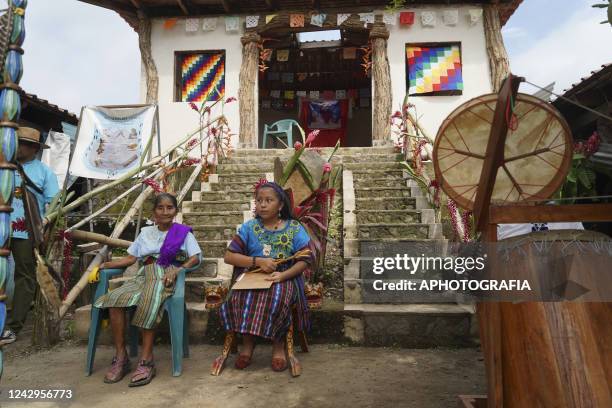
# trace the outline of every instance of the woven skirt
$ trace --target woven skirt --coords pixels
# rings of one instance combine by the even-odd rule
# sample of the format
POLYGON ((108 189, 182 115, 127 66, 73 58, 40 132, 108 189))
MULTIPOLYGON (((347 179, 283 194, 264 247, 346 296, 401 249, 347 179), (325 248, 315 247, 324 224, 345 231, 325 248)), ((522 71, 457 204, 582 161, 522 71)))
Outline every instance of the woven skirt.
POLYGON ((155 263, 143 266, 136 275, 121 286, 109 292, 102 296, 94 303, 94 307, 103 308, 126 308, 135 307, 136 309, 131 324, 144 329, 152 329, 159 324, 163 316, 163 307, 164 301, 174 293, 174 285, 171 287, 165 287, 163 278, 165 273, 164 269, 155 263))
POLYGON ((296 329, 302 330, 304 325, 301 303, 298 294, 299 281, 296 278, 273 284, 269 289, 247 290, 232 290, 226 301, 221 307, 219 311, 220 318, 226 331, 233 331, 238 333, 254 335, 270 339, 280 339, 286 334, 292 321, 292 305, 297 304, 298 312, 298 320, 296 329))

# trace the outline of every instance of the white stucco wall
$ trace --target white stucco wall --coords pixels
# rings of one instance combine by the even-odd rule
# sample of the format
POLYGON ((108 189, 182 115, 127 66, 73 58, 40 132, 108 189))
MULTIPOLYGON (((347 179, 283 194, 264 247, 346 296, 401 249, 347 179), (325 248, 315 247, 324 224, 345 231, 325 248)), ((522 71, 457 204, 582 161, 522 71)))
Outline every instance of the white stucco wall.
MULTIPOLYGON (((433 138, 441 123, 451 111, 464 102, 479 95, 491 92, 487 54, 482 20, 472 27, 469 22, 468 10, 476 6, 459 7, 459 23, 455 26, 444 26, 442 19, 442 11, 447 7, 441 6, 419 7, 407 9, 417 12, 414 25, 409 27, 397 25, 389 26, 390 36, 388 43, 388 50, 393 92, 393 111, 399 110, 406 92, 405 44, 427 42, 461 42, 464 86, 463 96, 410 96, 410 101, 417 106, 421 124, 433 138), (421 26, 419 10, 437 10, 437 26, 430 28, 421 26)), ((226 53, 226 97, 238 96, 239 82, 239 74, 242 56, 241 33, 226 33, 224 21, 219 18, 216 31, 186 33, 184 20, 180 20, 173 29, 167 30, 163 28, 163 20, 155 20, 152 25, 152 51, 159 75, 159 99, 162 143, 162 147, 168 146, 198 126, 198 116, 186 103, 174 102, 174 51, 225 49, 226 53)), ((233 132, 237 134, 239 130, 239 106, 237 102, 226 105, 225 112, 233 132)), ((232 142, 237 145, 237 135, 232 142)), ((142 95, 144 101, 144 89, 142 95)))
MULTIPOLYGON (((185 32, 185 20, 179 20, 174 28, 168 30, 163 28, 163 20, 153 20, 151 39, 152 51, 159 77, 159 91, 158 95, 162 141, 162 149, 171 145, 188 133, 198 128, 199 124, 198 114, 190 108, 188 103, 182 102, 174 102, 174 89, 175 51, 226 50, 225 70, 225 94, 226 98, 231 96, 238 97, 239 83, 239 74, 242 56, 241 33, 226 33, 223 19, 219 19, 216 31, 201 31, 190 33, 185 32)), ((225 105, 224 112, 228 119, 233 133, 238 133, 239 123, 239 110, 238 101, 225 105)), ((140 95, 144 102, 144 90, 140 95)), ((213 110, 213 116, 221 111, 213 110)), ((144 88, 144 79, 141 83, 141 88, 144 88)), ((237 143, 236 135, 233 142, 237 143)))

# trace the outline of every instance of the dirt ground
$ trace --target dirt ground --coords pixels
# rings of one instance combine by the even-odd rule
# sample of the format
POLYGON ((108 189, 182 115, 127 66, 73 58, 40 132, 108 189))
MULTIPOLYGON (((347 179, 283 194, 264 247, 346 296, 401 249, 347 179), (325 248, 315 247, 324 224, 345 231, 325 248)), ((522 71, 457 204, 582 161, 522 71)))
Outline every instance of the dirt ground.
POLYGON ((222 375, 216 378, 209 374, 211 363, 220 351, 220 346, 198 345, 191 347, 191 357, 184 360, 182 377, 172 377, 170 370, 170 351, 167 345, 156 346, 157 377, 146 387, 128 388, 128 376, 122 382, 112 385, 104 384, 102 379, 114 352, 109 346, 99 346, 97 354, 94 374, 88 378, 84 373, 86 346, 65 342, 49 350, 32 350, 24 339, 12 345, 5 347, 5 364, 1 384, 0 406, 61 407, 203 407, 241 408, 270 407, 396 407, 435 408, 457 407, 457 394, 482 394, 485 390, 484 367, 481 353, 475 349, 429 349, 425 350, 351 347, 328 345, 313 345, 310 353, 298 355, 304 369, 301 377, 291 378, 289 371, 274 373, 269 366, 271 349, 268 345, 257 345, 253 364, 244 371, 233 369, 233 363, 235 356, 231 356, 222 375), (75 397, 69 402, 35 402, 11 401, 7 399, 8 389, 72 389, 75 397))

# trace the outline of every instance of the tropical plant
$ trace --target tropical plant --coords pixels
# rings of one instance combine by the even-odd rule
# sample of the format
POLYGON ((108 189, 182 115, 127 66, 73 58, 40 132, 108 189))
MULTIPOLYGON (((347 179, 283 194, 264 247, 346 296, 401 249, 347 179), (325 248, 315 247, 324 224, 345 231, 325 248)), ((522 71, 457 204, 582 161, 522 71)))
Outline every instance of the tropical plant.
POLYGON ((601 24, 608 24, 612 25, 612 0, 608 0, 608 3, 600 3, 592 5, 592 7, 597 8, 607 8, 607 20, 602 21, 601 24))
POLYGON ((558 193, 558 198, 567 198, 566 202, 574 203, 577 197, 587 197, 596 195, 596 174, 594 169, 594 165, 590 158, 594 153, 598 151, 601 141, 598 132, 594 132, 587 140, 586 142, 580 141, 574 145, 574 151, 571 166, 565 181, 558 193))

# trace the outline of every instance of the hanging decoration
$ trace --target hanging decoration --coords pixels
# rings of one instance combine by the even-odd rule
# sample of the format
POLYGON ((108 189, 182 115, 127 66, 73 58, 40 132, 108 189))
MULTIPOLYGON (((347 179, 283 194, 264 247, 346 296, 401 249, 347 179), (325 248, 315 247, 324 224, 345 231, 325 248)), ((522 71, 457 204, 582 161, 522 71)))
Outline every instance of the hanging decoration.
POLYGON ((284 98, 287 99, 294 99, 295 97, 295 92, 291 90, 288 90, 284 91, 284 98))
POLYGON ((459 17, 459 13, 458 9, 451 9, 449 10, 444 10, 443 15, 443 21, 445 25, 450 26, 457 26, 459 17))
POLYGON ((203 31, 215 31, 217 26, 217 17, 208 17, 202 19, 202 27, 203 31))
POLYGON ((346 91, 347 90, 336 90, 336 99, 346 99, 347 96, 346 91))
POLYGON ((169 18, 165 20, 163 24, 163 28, 167 30, 171 29, 177 24, 178 18, 169 18))
POLYGON ((309 95, 311 100, 314 100, 319 99, 320 96, 319 91, 313 91, 315 90, 311 91, 310 91, 309 95))
POLYGON ((260 17, 259 15, 251 15, 253 16, 248 16, 247 15, 245 25, 246 23, 246 28, 254 28, 258 26, 260 17))
POLYGON ((300 91, 296 91, 296 95, 299 97, 305 97, 307 96, 307 92, 303 90, 298 90, 300 91))
POLYGON ((317 13, 319 14, 314 14, 311 16, 311 20, 310 24, 315 26, 322 27, 325 21, 327 15, 323 13, 317 13))
POLYGON ((351 14, 349 13, 338 13, 337 16, 337 25, 340 26, 349 18, 350 18, 351 14))
POLYGON ((395 12, 384 12, 383 15, 383 23, 387 25, 396 25, 397 21, 397 13, 395 12))
POLYGON ((226 32, 229 33, 235 33, 239 32, 240 18, 237 16, 226 16, 225 19, 225 24, 226 32))
POLYGON ((273 98, 280 98, 281 92, 280 90, 271 90, 270 92, 270 96, 273 98))
POLYGON ((266 15, 265 20, 266 24, 268 24, 278 15, 276 14, 269 14, 271 15, 266 15))
POLYGON ((303 27, 304 27, 305 23, 305 18, 304 14, 290 14, 290 27, 294 28, 303 27))
POLYGON ((189 18, 185 20, 185 31, 188 32, 197 32, 199 28, 199 19, 197 18, 189 18))
POLYGON ((436 13, 433 11, 425 11, 421 12, 421 23, 423 27, 435 27, 436 25, 436 13))
POLYGON ((294 74, 290 72, 286 73, 282 73, 281 77, 281 81, 284 83, 293 83, 294 81, 294 74))
POLYGON ((474 8, 469 10, 469 19, 470 25, 474 26, 475 25, 482 19, 483 13, 483 9, 481 8, 477 8, 479 9, 474 8))
POLYGON ((363 52, 362 60, 362 64, 361 65, 364 70, 364 74, 367 75, 371 69, 372 63, 371 59, 372 51, 371 43, 370 41, 366 47, 360 47, 359 50, 363 52))
POLYGON ((454 95, 461 94, 463 89, 461 54, 459 44, 441 44, 432 46, 407 45, 406 48, 408 75, 408 91, 409 95, 420 95, 424 94, 435 95, 454 95))
POLYGON ((181 90, 180 101, 185 102, 195 102, 216 101, 224 97, 225 87, 225 51, 215 51, 213 52, 197 52, 184 54, 181 63, 181 90))
POLYGON ((299 82, 303 82, 307 78, 308 74, 306 73, 297 73, 297 79, 299 82))
POLYGON ((408 11, 410 12, 400 12, 400 24, 403 25, 410 26, 414 24, 415 14, 415 12, 408 11))
POLYGON ((287 62, 289 59, 289 51, 288 49, 284 49, 282 50, 278 50, 276 51, 277 61, 280 62, 287 62))

